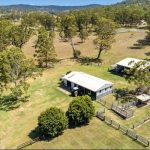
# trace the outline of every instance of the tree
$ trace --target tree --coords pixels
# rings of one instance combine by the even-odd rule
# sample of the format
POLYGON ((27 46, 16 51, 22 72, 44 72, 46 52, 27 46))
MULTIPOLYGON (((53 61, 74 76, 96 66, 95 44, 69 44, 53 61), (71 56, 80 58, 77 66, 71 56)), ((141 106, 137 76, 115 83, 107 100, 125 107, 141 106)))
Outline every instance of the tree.
POLYGON ((53 32, 51 31, 47 32, 49 31, 47 31, 43 28, 42 27, 39 31, 37 44, 36 45, 36 49, 35 53, 36 52, 34 56, 35 56, 37 61, 39 65, 39 67, 45 67, 47 68, 49 64, 53 63, 55 60, 56 56, 55 49, 53 43, 53 32))
POLYGON ((10 31, 12 25, 10 21, 6 20, 0 20, 0 51, 3 51, 10 43, 10 39, 9 35, 10 31))
POLYGON ((16 25, 18 26, 14 25, 12 28, 10 34, 10 36, 12 44, 13 45, 17 47, 22 48, 23 44, 25 44, 29 39, 32 33, 31 27, 30 29, 26 24, 22 24, 20 25, 16 25))
POLYGON ((89 34, 91 27, 90 28, 91 18, 91 12, 90 14, 89 10, 85 9, 85 10, 74 12, 74 14, 76 18, 76 22, 79 34, 79 36, 83 43, 85 41, 89 34))
POLYGON ((13 94, 15 96, 15 100, 18 101, 22 100, 23 97, 20 97, 27 92, 29 85, 29 84, 27 81, 27 79, 31 77, 36 78, 38 75, 39 77, 39 71, 36 67, 32 59, 28 59, 26 58, 21 50, 21 49, 14 47, 7 49, 0 53, 0 93, 2 95, 7 93, 11 95, 13 94))
POLYGON ((61 17, 60 26, 59 31, 60 29, 60 35, 65 39, 69 40, 71 43, 72 48, 73 50, 73 54, 74 58, 77 58, 76 53, 76 49, 75 51, 73 40, 74 36, 78 35, 77 34, 76 20, 74 15, 64 15, 62 16, 61 17))
POLYGON ((82 97, 77 97, 70 103, 67 113, 66 113, 69 120, 69 124, 72 126, 78 126, 83 125, 89 123, 89 122, 92 118, 94 114, 95 110, 95 109, 92 102, 91 98, 88 96, 80 96, 82 97))
POLYGON ((46 13, 41 13, 39 17, 39 21, 41 25, 43 25, 44 28, 49 31, 54 31, 56 23, 56 20, 54 16, 50 14, 46 13))
POLYGON ((118 8, 115 14, 115 20, 119 23, 124 26, 136 26, 143 18, 144 20, 144 11, 142 7, 140 6, 134 5, 130 5, 132 6, 122 6, 118 8))
POLYGON ((64 112, 60 109, 53 107, 49 109, 48 109, 44 112, 38 117, 38 125, 40 134, 43 136, 52 138, 57 136, 63 133, 64 130, 67 129, 68 125, 68 121, 67 117, 66 117, 64 112))
MULTIPOLYGON (((148 61, 142 61, 137 63, 130 69, 126 69, 125 72, 127 75, 125 76, 126 80, 130 83, 134 83, 137 87, 137 89, 141 89, 146 87, 147 88, 149 89, 150 87, 150 64, 149 66, 150 62, 148 61)), ((135 62, 130 62, 131 64, 135 62)))
POLYGON ((96 24, 95 30, 96 32, 97 37, 94 41, 94 43, 97 47, 98 51, 99 50, 97 58, 97 60, 99 60, 102 52, 103 51, 105 50, 106 51, 110 49, 111 47, 111 45, 114 40, 113 37, 114 39, 115 31, 115 23, 108 19, 103 18, 99 18, 96 24))

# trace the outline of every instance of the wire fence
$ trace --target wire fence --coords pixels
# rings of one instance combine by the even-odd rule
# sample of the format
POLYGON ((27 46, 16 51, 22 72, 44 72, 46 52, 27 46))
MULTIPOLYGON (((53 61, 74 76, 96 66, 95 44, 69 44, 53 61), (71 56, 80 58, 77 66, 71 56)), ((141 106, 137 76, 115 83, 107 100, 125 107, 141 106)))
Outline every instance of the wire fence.
POLYGON ((133 125, 132 129, 138 128, 139 127, 145 123, 148 123, 146 122, 150 121, 150 114, 149 116, 144 119, 143 119, 138 122, 134 124, 133 125))
POLYGON ((140 135, 139 135, 135 132, 122 125, 121 125, 115 121, 108 117, 103 114, 105 113, 97 112, 96 115, 96 117, 100 119, 106 123, 107 124, 111 126, 117 130, 121 131, 121 132, 129 137, 135 141, 139 142, 141 144, 146 147, 150 146, 149 145, 149 141, 145 138, 140 135))

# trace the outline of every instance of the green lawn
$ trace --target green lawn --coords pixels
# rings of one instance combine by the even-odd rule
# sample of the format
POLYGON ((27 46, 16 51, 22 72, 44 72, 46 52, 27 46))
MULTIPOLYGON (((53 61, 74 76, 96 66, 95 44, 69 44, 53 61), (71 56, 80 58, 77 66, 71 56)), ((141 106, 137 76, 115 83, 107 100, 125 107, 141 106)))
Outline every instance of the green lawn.
MULTIPOLYGON (((61 108, 65 111, 67 110, 68 106, 72 99, 72 97, 70 97, 61 92, 57 89, 59 77, 63 74, 70 70, 77 71, 82 71, 96 76, 105 79, 114 83, 114 88, 126 88, 133 89, 135 85, 128 84, 124 78, 112 74, 108 72, 108 67, 113 64, 125 57, 129 57, 144 58, 146 57, 145 53, 149 51, 148 47, 144 48, 141 50, 132 50, 128 48, 128 47, 133 45, 136 41, 144 37, 145 33, 140 36, 141 33, 136 33, 134 38, 129 38, 131 33, 125 33, 116 36, 116 43, 113 45, 112 50, 107 53, 103 53, 102 57, 104 60, 102 66, 86 66, 70 61, 65 61, 60 64, 56 64, 55 68, 50 70, 44 71, 43 76, 35 80, 30 80, 31 86, 29 92, 31 96, 29 101, 23 104, 17 109, 8 112, 4 111, 0 111, 0 149, 9 148, 16 148, 20 144, 30 140, 29 134, 36 128, 37 124, 37 119, 41 112, 52 106, 55 106, 61 108)), ((105 148, 116 149, 139 149, 144 148, 138 143, 137 143, 121 133, 97 119, 95 117, 89 125, 81 128, 71 129, 66 130, 63 135, 56 138, 51 141, 45 141, 36 143, 26 148, 39 148, 43 149, 50 148, 61 148, 59 149, 76 148, 83 149, 87 148, 91 149, 98 148, 107 149, 105 148)), ((138 109, 135 108, 135 116, 128 120, 124 120, 117 115, 111 111, 107 110, 105 114, 121 124, 131 128, 134 123, 146 117, 148 111, 150 110, 150 106, 142 108, 138 109)), ((149 122, 137 129, 135 131, 150 140, 150 132, 149 128, 150 122, 149 122)), ((103 98, 106 100, 111 102, 115 100, 113 94, 103 98)), ((97 111, 103 107, 100 103, 94 102, 97 111)), ((26 49, 30 51, 30 48, 26 49)), ((87 47, 85 44, 85 48, 87 47)))
MULTIPOLYGON (((79 64, 75 64, 69 61, 63 64, 57 64, 55 68, 44 72, 43 76, 35 80, 36 81, 31 80, 31 86, 29 92, 31 96, 29 102, 22 104, 20 108, 8 112, 0 111, 0 133, 1 137, 0 148, 16 148, 16 146, 30 139, 29 134, 37 125, 37 119, 40 113, 51 106, 55 106, 61 108, 66 112, 68 105, 72 99, 72 97, 70 97, 61 92, 57 88, 58 80, 61 74, 63 74, 69 70, 74 70, 83 71, 111 81, 114 83, 114 87, 122 88, 125 87, 129 87, 129 84, 121 77, 113 75, 106 71, 108 66, 99 67, 97 66, 82 66, 79 64)), ((42 142, 36 143, 28 148, 136 148, 143 148, 139 144, 133 141, 129 138, 125 136, 120 132, 113 129, 97 119, 93 119, 89 126, 87 126, 73 130, 67 129, 63 135, 49 142, 42 142)), ((128 121, 124 121, 111 112, 107 112, 110 116, 114 116, 119 122, 123 123, 128 124, 128 121)), ((97 110, 103 107, 99 103, 94 102, 97 110)), ((113 94, 105 98, 108 99, 114 99, 113 94)))

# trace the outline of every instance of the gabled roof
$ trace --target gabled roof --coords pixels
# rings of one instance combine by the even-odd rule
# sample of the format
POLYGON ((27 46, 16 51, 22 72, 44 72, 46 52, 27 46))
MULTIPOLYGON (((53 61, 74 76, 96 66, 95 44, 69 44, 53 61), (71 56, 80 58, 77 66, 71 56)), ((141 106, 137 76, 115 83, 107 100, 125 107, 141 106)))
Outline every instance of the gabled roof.
POLYGON ((144 102, 150 100, 150 95, 145 94, 141 94, 143 95, 136 96, 136 98, 144 102))
POLYGON ((94 92, 98 91, 106 87, 113 85, 114 84, 110 82, 99 78, 82 72, 78 72, 74 71, 64 76, 62 79, 65 79, 71 82, 81 86, 94 92))
POLYGON ((125 67, 130 68, 134 67, 135 64, 139 62, 144 61, 139 59, 133 58, 126 58, 122 60, 119 62, 115 64, 118 65, 125 67))

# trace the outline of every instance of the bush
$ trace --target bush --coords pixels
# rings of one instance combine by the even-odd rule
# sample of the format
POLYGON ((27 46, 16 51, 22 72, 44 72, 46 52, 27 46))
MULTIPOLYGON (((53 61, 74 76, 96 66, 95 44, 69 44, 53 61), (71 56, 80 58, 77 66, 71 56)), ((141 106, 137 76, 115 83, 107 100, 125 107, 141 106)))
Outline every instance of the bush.
POLYGON ((40 134, 43 136, 52 138, 57 136, 61 134, 62 134, 63 130, 65 130, 68 126, 68 120, 63 111, 57 108, 54 108, 52 107, 41 114, 38 119, 38 126, 40 134))
POLYGON ((84 125, 89 123, 89 122, 92 118, 95 112, 95 109, 92 102, 91 98, 88 96, 79 96, 81 97, 77 97, 70 103, 67 113, 66 112, 69 122, 70 126, 74 126, 72 127, 84 125))

